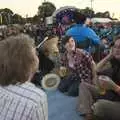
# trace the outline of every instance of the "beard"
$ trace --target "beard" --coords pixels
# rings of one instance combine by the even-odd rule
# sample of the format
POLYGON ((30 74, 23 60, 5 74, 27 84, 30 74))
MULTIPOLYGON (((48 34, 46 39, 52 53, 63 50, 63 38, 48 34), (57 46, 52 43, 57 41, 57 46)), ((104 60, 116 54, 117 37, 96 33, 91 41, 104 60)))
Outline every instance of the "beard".
POLYGON ((56 65, 60 64, 60 55, 55 56, 50 54, 48 57, 54 64, 55 62, 55 66, 56 65))

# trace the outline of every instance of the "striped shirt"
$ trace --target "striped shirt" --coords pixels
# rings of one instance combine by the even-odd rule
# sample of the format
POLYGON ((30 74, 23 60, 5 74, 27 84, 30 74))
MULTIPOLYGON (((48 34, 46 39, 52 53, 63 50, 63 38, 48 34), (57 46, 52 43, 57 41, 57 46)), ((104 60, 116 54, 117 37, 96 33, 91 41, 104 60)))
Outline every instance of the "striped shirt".
POLYGON ((6 87, 1 87, 0 85, 0 120, 48 120, 48 112, 47 97, 45 93, 40 89, 34 86, 35 85, 29 82, 26 82, 26 83, 19 85, 10 85, 6 87))

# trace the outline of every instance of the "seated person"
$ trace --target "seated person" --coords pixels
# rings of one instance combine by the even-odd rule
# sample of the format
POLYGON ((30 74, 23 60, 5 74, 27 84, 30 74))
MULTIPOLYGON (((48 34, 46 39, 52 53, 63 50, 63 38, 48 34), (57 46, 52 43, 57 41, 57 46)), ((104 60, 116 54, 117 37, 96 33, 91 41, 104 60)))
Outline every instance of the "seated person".
POLYGON ((38 69, 39 62, 38 58, 36 54, 36 49, 34 45, 33 39, 29 38, 28 36, 20 34, 22 35, 12 36, 7 38, 7 39, 0 42, 0 112, 0 120, 48 120, 48 116, 47 99, 46 95, 42 90, 37 88, 34 84, 31 83, 31 80, 35 73, 38 69))
POLYGON ((83 82, 80 84, 79 95, 79 101, 78 110, 83 114, 85 114, 86 120, 93 120, 92 118, 92 114, 93 114, 99 118, 101 120, 120 120, 120 113, 119 115, 120 107, 120 36, 119 36, 117 37, 116 37, 114 45, 110 54, 108 55, 102 60, 97 64, 97 68, 96 69, 98 73, 98 75, 104 75, 104 77, 102 76, 98 76, 98 78, 97 82, 99 82, 99 84, 97 86, 88 84, 88 83, 83 82), (106 78, 108 79, 105 79, 106 78))
POLYGON ((65 36, 65 37, 62 42, 66 50, 61 59, 61 63, 62 67, 61 68, 64 66, 69 72, 69 74, 61 80, 61 82, 59 86, 60 87, 58 87, 61 92, 66 92, 69 94, 67 95, 74 96, 78 96, 78 91, 79 85, 81 81, 84 81, 88 83, 92 84, 95 82, 93 81, 92 81, 94 76, 93 73, 94 73, 93 71, 95 64, 91 56, 85 51, 81 49, 77 48, 76 47, 74 39, 70 36, 65 36))

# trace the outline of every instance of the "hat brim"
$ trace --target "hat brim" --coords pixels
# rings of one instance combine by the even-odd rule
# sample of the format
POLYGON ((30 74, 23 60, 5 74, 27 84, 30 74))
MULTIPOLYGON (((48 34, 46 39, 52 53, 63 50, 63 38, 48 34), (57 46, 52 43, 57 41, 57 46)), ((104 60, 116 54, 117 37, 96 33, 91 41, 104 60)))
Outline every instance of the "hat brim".
POLYGON ((50 74, 45 75, 42 80, 41 83, 43 89, 51 91, 49 90, 56 90, 60 82, 60 77, 58 75, 50 73, 50 74))

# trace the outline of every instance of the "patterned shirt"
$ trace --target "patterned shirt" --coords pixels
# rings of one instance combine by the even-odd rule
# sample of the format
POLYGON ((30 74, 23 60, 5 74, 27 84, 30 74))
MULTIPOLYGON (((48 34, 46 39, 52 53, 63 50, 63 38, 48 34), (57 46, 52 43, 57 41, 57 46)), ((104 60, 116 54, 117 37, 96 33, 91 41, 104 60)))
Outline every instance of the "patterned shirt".
POLYGON ((35 85, 29 82, 26 82, 26 83, 19 85, 10 85, 6 87, 4 87, 0 86, 0 120, 48 120, 48 113, 47 98, 45 93, 40 89, 34 86, 35 85))
POLYGON ((92 69, 91 65, 93 60, 92 56, 87 52, 81 49, 78 49, 77 47, 76 51, 73 51, 71 55, 72 58, 74 58, 74 67, 72 70, 69 66, 69 61, 67 56, 67 52, 66 51, 62 57, 61 61, 61 65, 66 67, 74 73, 78 75, 79 75, 79 76, 81 80, 82 81, 89 82, 87 83, 92 83, 92 76, 93 78, 92 73, 92 69))

